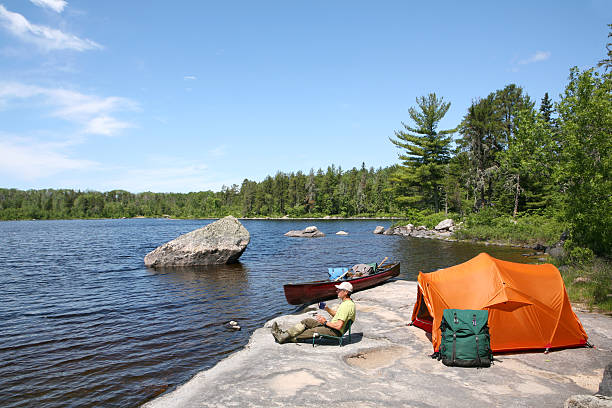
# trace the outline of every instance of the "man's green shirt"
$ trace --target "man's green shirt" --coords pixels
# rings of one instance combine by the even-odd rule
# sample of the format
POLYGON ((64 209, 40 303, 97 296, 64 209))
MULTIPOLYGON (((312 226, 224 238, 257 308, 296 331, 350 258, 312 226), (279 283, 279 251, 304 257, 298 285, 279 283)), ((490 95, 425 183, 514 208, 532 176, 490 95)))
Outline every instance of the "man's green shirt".
POLYGON ((356 310, 354 302, 350 299, 348 299, 343 301, 340 305, 331 321, 332 323, 342 319, 343 325, 340 331, 344 334, 348 320, 355 321, 356 314, 356 310))

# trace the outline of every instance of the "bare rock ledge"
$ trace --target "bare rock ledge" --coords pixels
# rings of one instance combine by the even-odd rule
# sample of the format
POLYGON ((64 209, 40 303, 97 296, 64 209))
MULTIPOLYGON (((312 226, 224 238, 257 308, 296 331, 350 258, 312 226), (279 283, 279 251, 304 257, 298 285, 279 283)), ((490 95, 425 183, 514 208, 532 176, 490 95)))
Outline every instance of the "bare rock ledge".
MULTIPOLYGON (((612 319, 607 316, 582 312, 576 312, 596 349, 581 348, 556 351, 547 354, 538 352, 496 356, 495 365, 485 369, 446 367, 441 362, 431 359, 432 347, 425 332, 415 327, 408 326, 416 296, 417 282, 395 281, 353 295, 357 308, 357 318, 353 327, 352 342, 342 347, 325 342, 316 346, 306 343, 278 345, 269 332, 274 321, 286 327, 316 313, 316 305, 309 306, 299 313, 277 317, 253 332, 248 345, 208 370, 201 372, 177 389, 146 404, 147 408, 170 407, 289 407, 337 406, 354 407, 447 407, 470 408, 509 407, 563 407, 565 401, 573 395, 597 393, 606 364, 612 362, 612 319)), ((338 301, 329 302, 334 308, 338 301)))

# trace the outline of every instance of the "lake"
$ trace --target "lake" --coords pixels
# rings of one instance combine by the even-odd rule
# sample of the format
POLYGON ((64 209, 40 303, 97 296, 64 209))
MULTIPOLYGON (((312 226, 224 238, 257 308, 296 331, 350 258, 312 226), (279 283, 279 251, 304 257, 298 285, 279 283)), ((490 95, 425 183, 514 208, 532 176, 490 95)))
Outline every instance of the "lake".
POLYGON ((144 266, 143 257, 159 245, 212 222, 208 220, 125 219, 121 220, 85 220, 0 222, 0 382, 0 407, 98 407, 124 407, 137 406, 185 382, 198 372, 208 368, 245 345, 253 331, 275 316, 295 311, 296 307, 286 304, 282 287, 284 283, 325 279, 328 266, 350 266, 357 263, 379 262, 386 256, 401 263, 400 279, 415 280, 419 271, 429 272, 465 261, 484 251, 500 259, 527 263, 520 249, 372 234, 377 225, 390 226, 390 221, 362 220, 243 220, 243 224, 251 234, 251 241, 239 264, 198 268, 155 271, 144 266), (283 235, 286 231, 304 228, 314 224, 328 236, 316 239, 288 238, 283 235), (223 324, 234 319, 242 326, 242 331, 229 331, 223 324), (348 232, 348 236, 334 235, 339 229, 348 232))

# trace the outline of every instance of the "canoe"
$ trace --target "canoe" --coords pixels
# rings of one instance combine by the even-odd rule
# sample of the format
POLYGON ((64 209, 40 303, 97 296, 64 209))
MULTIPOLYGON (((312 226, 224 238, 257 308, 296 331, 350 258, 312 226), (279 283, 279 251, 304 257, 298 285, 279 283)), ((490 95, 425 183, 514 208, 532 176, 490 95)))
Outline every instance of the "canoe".
POLYGON ((399 275, 400 271, 400 262, 383 267, 376 274, 337 281, 317 281, 294 284, 287 284, 283 286, 286 299, 289 304, 294 305, 310 304, 317 301, 331 299, 336 297, 336 290, 335 286, 344 281, 352 284, 355 292, 369 288, 399 275))

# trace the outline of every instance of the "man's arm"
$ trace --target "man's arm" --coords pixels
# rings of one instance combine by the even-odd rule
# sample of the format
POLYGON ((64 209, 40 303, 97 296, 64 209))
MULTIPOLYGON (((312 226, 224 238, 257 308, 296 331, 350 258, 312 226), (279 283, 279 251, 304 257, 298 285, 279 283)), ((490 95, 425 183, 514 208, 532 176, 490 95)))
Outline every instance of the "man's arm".
POLYGON ((332 317, 334 317, 336 313, 336 310, 331 309, 329 306, 325 306, 324 310, 329 313, 332 317))
POLYGON ((342 331, 342 327, 344 324, 344 320, 339 319, 334 322, 328 322, 323 316, 319 315, 316 318, 319 322, 320 323, 325 326, 330 327, 339 331, 342 331))
POLYGON ((341 331, 342 328, 344 324, 344 321, 342 320, 337 320, 334 322, 328 322, 325 324, 326 326, 336 330, 341 331))
POLYGON ((342 329, 344 322, 343 320, 337 320, 334 322, 329 322, 323 317, 319 315, 315 317, 321 324, 339 331, 342 329))
POLYGON ((317 314, 316 318, 322 325, 326 325, 328 327, 341 331, 342 327, 343 327, 344 321, 339 319, 334 322, 329 322, 323 317, 317 314))

